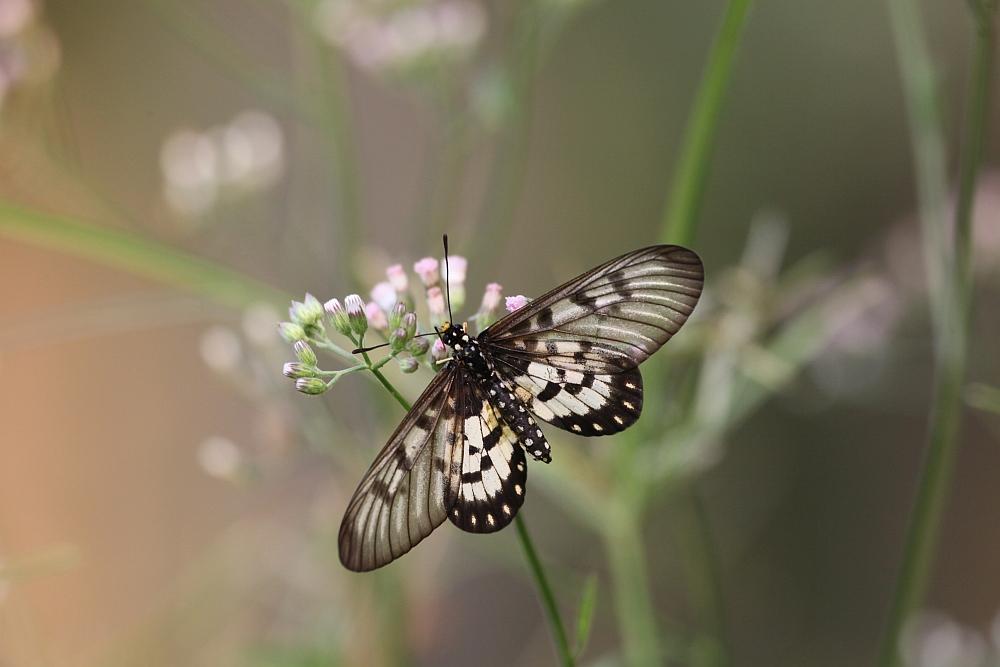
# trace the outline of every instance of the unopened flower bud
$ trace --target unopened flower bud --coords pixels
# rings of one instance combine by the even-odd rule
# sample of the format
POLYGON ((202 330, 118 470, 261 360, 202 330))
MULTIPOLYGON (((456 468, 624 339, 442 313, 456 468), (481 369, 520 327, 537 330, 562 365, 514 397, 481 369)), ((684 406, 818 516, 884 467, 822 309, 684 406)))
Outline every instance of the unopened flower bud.
POLYGON ((496 283, 490 283, 487 286, 478 312, 475 317, 478 327, 480 331, 486 328, 496 320, 500 304, 502 287, 496 283))
POLYGON ((306 336, 305 330, 298 324, 287 322, 281 322, 279 325, 279 332, 282 338, 288 342, 293 343, 300 340, 304 340, 306 336))
POLYGON ((346 311, 338 299, 332 299, 324 304, 324 309, 328 314, 331 322, 337 331, 341 334, 345 336, 349 335, 351 331, 350 321, 346 311))
POLYGON ((427 290, 427 300, 430 313, 430 318, 432 326, 439 326, 444 322, 445 308, 445 303, 440 287, 432 287, 427 290))
POLYGON ((378 304, 374 302, 369 302, 366 307, 366 314, 370 325, 375 329, 385 334, 389 329, 389 322, 384 311, 380 308, 378 304))
POLYGON ((368 325, 365 309, 365 305, 360 296, 356 294, 352 294, 345 298, 345 308, 350 322, 351 328, 356 335, 361 336, 367 331, 368 325))
POLYGON ((416 314, 411 312, 405 314, 402 320, 402 326, 406 331, 408 340, 415 336, 417 328, 417 318, 416 314))
POLYGON ((372 299, 384 312, 390 312, 397 300, 397 295, 396 291, 390 283, 386 282, 380 282, 374 286, 370 293, 372 299))
POLYGON ((407 344, 406 348, 413 356, 418 357, 427 353, 430 348, 430 344, 426 338, 414 338, 407 344))
POLYGON ((315 377, 317 368, 313 365, 297 362, 289 362, 284 364, 282 372, 285 377, 296 379, 310 377, 315 377))
POLYGON ((406 330, 400 327, 392 331, 389 339, 390 347, 393 353, 400 353, 408 340, 406 330))
POLYGON ((316 365, 317 359, 315 352, 312 349, 304 340, 298 340, 293 345, 295 354, 301 363, 309 365, 316 365))
POLYGON ((295 389, 303 393, 310 395, 318 395, 324 393, 328 388, 326 383, 320 379, 313 377, 303 377, 296 380, 295 389))
POLYGON ((402 326, 404 314, 406 316, 406 306, 402 303, 396 303, 390 312, 388 320, 390 329, 393 330, 402 326))
POLYGON ((415 359, 411 357, 400 359, 397 360, 399 367, 402 372, 407 374, 415 372, 419 367, 419 362, 415 359))
POLYGON ((506 309, 510 312, 514 312, 519 309, 524 307, 528 303, 528 299, 522 295, 518 295, 513 297, 506 297, 506 309))
POLYGON ((431 357, 435 362, 445 358, 448 356, 448 349, 441 339, 437 337, 431 347, 431 357))
POLYGON ((389 281, 396 293, 398 299, 407 293, 409 288, 407 276, 401 265, 397 264, 386 269, 386 274, 389 281))
POLYGON ((431 288, 437 286, 440 280, 440 275, 438 271, 438 262, 434 258, 426 257, 414 264, 414 271, 420 278, 426 288, 431 288))
POLYGON ((306 294, 304 302, 293 301, 289 311, 292 321, 303 326, 314 324, 322 318, 323 312, 323 306, 318 300, 310 294, 306 294))

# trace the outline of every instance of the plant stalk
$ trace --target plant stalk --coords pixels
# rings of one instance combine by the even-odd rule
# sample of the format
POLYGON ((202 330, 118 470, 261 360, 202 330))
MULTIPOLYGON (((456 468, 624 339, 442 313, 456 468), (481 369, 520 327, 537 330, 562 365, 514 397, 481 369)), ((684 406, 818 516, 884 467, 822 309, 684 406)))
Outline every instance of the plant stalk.
POLYGON ((698 217, 703 201, 710 160, 740 38, 753 0, 730 0, 720 29, 717 35, 688 119, 680 156, 663 219, 660 242, 688 245, 693 241, 698 217))
POLYGON ((573 667, 575 663, 566 632, 559 614, 555 599, 541 563, 534 548, 520 512, 514 520, 521 543, 537 586, 550 627, 560 663, 563 667, 573 667))
MULTIPOLYGON (((923 602, 931 573, 959 441, 973 289, 972 242, 972 209, 985 146, 989 86, 991 79, 996 38, 995 16, 996 6, 992 1, 972 7, 976 24, 976 46, 968 101, 965 144, 961 161, 954 241, 953 268, 947 277, 948 287, 942 291, 945 297, 953 299, 955 317, 946 330, 935 333, 942 338, 929 433, 929 441, 898 577, 878 660, 879 667, 893 667, 899 664, 898 637, 905 622, 923 602)), ((914 5, 909 11, 918 11, 914 5)))

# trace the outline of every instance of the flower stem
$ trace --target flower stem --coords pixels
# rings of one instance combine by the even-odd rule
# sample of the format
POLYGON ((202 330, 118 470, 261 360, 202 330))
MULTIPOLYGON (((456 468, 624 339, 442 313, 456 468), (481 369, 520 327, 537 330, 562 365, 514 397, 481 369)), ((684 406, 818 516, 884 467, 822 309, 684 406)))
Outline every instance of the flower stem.
MULTIPOLYGON (((552 629, 553 639, 563 667, 574 667, 574 661, 565 630, 556 606, 555 599, 543 568, 532 543, 526 527, 521 516, 517 515, 515 519, 518 535, 525 552, 531 571, 543 602, 543 606, 552 629)), ((368 368, 404 409, 411 410, 410 404, 377 369, 373 367, 367 353, 362 353, 368 368)))
POLYGON ((562 621, 551 589, 548 583, 546 575, 532 543, 522 516, 518 513, 514 520, 520 540, 540 594, 545 612, 548 618, 556 649, 563 667, 573 667, 574 659, 562 621))
POLYGON ((730 0, 722 25, 717 35, 689 117, 681 151, 663 221, 661 242, 689 245, 693 239, 698 215, 702 204, 710 159, 739 40, 753 0, 730 0))
POLYGON ((889 616, 882 640, 878 664, 882 667, 892 667, 899 664, 897 641, 904 622, 923 601, 932 567, 943 515, 945 509, 960 432, 962 408, 962 389, 965 380, 969 324, 973 293, 972 250, 972 207, 985 145, 989 86, 993 65, 996 30, 994 23, 996 4, 989 1, 972 5, 976 27, 976 49, 970 86, 964 153, 962 157, 954 243, 954 261, 943 296, 953 299, 954 317, 947 330, 934 332, 943 339, 940 350, 928 446, 889 616))

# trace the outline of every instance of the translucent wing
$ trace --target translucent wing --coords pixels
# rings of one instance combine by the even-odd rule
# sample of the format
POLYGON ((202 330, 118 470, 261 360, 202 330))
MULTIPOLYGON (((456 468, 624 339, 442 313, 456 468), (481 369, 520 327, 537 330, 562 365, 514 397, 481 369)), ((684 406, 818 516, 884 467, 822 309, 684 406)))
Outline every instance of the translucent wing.
POLYGON ((518 437, 502 416, 502 411, 487 397, 487 392, 470 378, 467 390, 462 392, 464 400, 464 446, 460 487, 449 517, 454 524, 468 532, 487 533, 499 530, 510 523, 523 503, 526 479, 525 453, 518 437))
POLYGON ((405 417, 364 477, 348 506, 339 533, 340 558, 346 568, 356 571, 368 571, 382 566, 407 552, 444 521, 458 496, 463 447, 462 391, 466 385, 462 369, 452 364, 438 373, 405 417))
POLYGON ((676 246, 662 245, 637 250, 610 261, 553 290, 494 324, 479 336, 499 371, 539 418, 580 435, 604 435, 625 429, 638 418, 642 405, 642 382, 637 366, 673 336, 690 316, 702 292, 704 272, 700 258, 692 251, 676 246))

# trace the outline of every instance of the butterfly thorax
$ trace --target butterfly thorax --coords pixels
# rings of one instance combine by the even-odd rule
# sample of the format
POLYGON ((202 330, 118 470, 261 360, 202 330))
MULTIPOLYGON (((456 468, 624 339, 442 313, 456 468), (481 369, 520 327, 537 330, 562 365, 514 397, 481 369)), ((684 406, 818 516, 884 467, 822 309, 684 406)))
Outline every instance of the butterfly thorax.
POLYGON ((441 340, 453 350, 452 357, 461 361, 471 374, 482 383, 488 382, 494 373, 493 365, 483 352, 478 341, 467 333, 463 328, 456 327, 447 323, 441 328, 441 340))
POLYGON ((488 396, 488 400, 518 438, 527 451, 535 458, 546 462, 550 462, 550 447, 541 430, 534 421, 525 405, 497 373, 493 363, 484 353, 480 342, 468 335, 465 330, 446 323, 441 330, 441 340, 453 350, 453 357, 461 362, 488 396))

